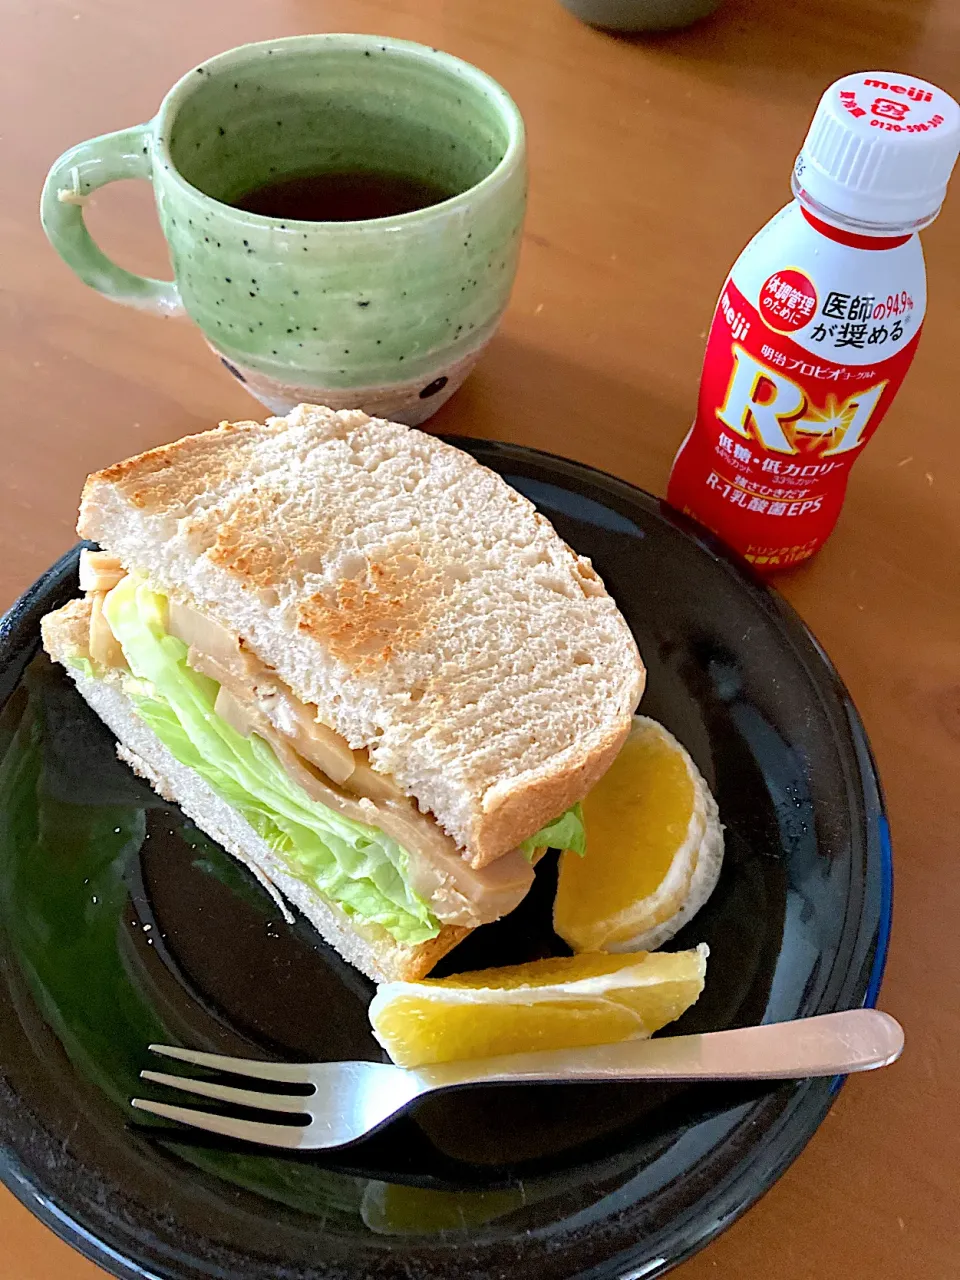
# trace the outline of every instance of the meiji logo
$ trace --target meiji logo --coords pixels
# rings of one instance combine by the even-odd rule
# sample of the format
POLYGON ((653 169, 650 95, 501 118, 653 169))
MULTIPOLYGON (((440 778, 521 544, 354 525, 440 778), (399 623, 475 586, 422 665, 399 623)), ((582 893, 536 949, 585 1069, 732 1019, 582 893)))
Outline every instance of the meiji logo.
POLYGON ((721 296, 720 307, 727 322, 731 329, 731 335, 734 340, 740 340, 744 338, 751 327, 750 323, 731 303, 726 289, 721 296))
POLYGON ((881 117, 895 121, 902 121, 908 113, 910 109, 906 103, 899 102, 879 97, 872 103, 871 112, 874 116, 881 117))
POLYGON ((864 87, 876 88, 906 96, 916 102, 932 102, 933 96, 929 90, 925 90, 916 85, 908 86, 889 83, 880 79, 864 78, 864 87))
POLYGON ((767 450, 789 454, 798 453, 796 439, 799 434, 828 438, 829 447, 822 451, 821 458, 846 453, 858 448, 887 383, 886 379, 855 393, 842 403, 835 403, 832 396, 822 410, 812 404, 803 386, 784 374, 766 365, 739 345, 733 344, 734 363, 723 404, 715 411, 718 420, 747 440, 754 436, 767 450))
MULTIPOLYGON (((903 123, 912 110, 910 103, 877 95, 869 106, 870 126, 891 132, 926 132, 942 124, 944 118, 937 113, 926 120, 916 120, 917 110, 913 107, 912 124, 903 123)), ((933 93, 929 90, 913 85, 892 84, 877 78, 864 78, 863 87, 881 89, 891 94, 902 95, 919 105, 933 102, 933 93)), ((848 89, 839 91, 839 103, 848 114, 857 119, 867 116, 868 108, 859 101, 857 92, 848 89)))

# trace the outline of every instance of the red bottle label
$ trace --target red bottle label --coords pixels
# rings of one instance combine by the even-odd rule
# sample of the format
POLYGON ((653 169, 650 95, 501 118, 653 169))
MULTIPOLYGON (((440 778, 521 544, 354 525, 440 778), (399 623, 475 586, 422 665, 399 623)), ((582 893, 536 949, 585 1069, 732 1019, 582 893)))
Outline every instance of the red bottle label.
POLYGON ((759 311, 730 279, 722 292, 707 343, 696 420, 674 463, 667 494, 669 503, 706 526, 763 572, 801 562, 816 552, 832 530, 844 498, 849 471, 893 400, 915 353, 921 326, 904 342, 914 302, 906 293, 883 300, 833 293, 821 298, 814 282, 803 270, 787 267, 771 274, 758 289, 759 311), (858 362, 841 364, 818 354, 817 343, 836 353, 849 344, 858 362), (800 346, 789 335, 803 328, 808 346, 800 346), (863 363, 873 347, 877 359, 863 363))

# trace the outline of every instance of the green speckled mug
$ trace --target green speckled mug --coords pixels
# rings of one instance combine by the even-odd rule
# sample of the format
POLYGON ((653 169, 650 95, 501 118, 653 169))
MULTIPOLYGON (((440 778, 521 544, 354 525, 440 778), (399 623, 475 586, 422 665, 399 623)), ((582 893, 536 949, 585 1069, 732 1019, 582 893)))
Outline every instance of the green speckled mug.
POLYGON ((489 340, 508 301, 518 257, 527 189, 523 121, 506 92, 480 70, 445 53, 409 42, 361 35, 320 34, 246 45, 215 57, 190 71, 170 90, 153 121, 79 144, 54 163, 44 187, 40 215, 51 244, 83 281, 113 300, 164 315, 187 311, 228 369, 266 406, 281 414, 302 400, 355 408, 413 425, 424 421, 460 386, 489 340), (459 194, 414 212, 354 222, 293 221, 244 212, 230 204, 261 184, 300 173, 352 170, 410 177, 459 194), (116 265, 95 245, 83 222, 83 202, 92 191, 114 180, 135 177, 151 180, 176 279, 170 283, 141 277, 116 265))

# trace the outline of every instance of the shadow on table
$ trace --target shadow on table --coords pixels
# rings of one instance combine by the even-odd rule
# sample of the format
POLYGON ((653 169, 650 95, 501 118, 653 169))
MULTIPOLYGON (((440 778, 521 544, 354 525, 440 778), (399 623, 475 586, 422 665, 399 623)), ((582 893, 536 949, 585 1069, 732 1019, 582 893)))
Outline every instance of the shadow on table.
POLYGON ((663 492, 673 455, 689 427, 695 404, 696 382, 692 379, 682 400, 670 401, 651 393, 650 388, 613 379, 587 363, 580 364, 503 334, 496 337, 476 370, 453 399, 424 428, 432 433, 447 433, 516 442, 556 454, 573 457, 656 492, 663 492))

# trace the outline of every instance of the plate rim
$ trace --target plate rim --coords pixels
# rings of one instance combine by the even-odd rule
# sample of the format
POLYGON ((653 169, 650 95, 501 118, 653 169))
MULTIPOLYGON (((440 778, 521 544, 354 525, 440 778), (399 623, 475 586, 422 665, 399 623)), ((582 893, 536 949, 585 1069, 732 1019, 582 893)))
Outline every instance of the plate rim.
MULTIPOLYGON (((486 466, 489 456, 508 462, 552 464, 565 478, 593 480, 599 489, 619 491, 626 501, 649 507, 726 571, 759 604, 776 614, 784 626, 810 644, 817 656, 820 675, 830 682, 846 715, 856 755, 858 780, 868 808, 875 810, 877 832, 866 831, 866 845, 876 856, 880 881, 876 925, 868 942, 872 958, 861 1004, 874 1007, 882 983, 889 947, 893 897, 892 855, 885 798, 875 758, 861 718, 848 688, 818 639, 787 599, 762 579, 710 533, 675 511, 662 499, 620 477, 573 458, 513 442, 440 433, 436 437, 468 453, 486 466)), ((697 1202, 694 1214, 704 1219, 703 1229, 691 1235, 687 1224, 686 1242, 639 1272, 630 1269, 631 1257, 622 1256, 597 1263, 597 1280, 654 1280, 694 1255, 734 1223, 768 1191, 803 1151, 831 1107, 846 1077, 802 1081, 771 1128, 778 1131, 774 1139, 743 1157, 697 1202)), ((162 1280, 162 1276, 118 1252, 49 1199, 29 1177, 13 1150, 0 1144, 0 1181, 23 1206, 64 1242, 120 1280, 162 1280)), ((21 661, 0 669, 0 703, 4 703, 39 644, 39 618, 48 610, 47 596, 73 567, 83 542, 77 542, 37 578, 0 618, 0 665, 19 639, 33 633, 33 645, 22 645, 21 661)), ((865 912, 861 910, 856 930, 863 932, 865 912)))

